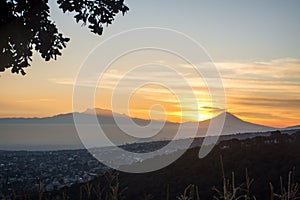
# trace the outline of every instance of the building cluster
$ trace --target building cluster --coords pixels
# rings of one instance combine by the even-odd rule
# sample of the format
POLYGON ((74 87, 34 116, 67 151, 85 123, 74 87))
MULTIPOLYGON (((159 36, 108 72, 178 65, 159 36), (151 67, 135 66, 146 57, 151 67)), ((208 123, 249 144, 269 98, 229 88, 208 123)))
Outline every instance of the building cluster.
POLYGON ((39 187, 45 191, 50 191, 54 189, 59 189, 65 186, 69 186, 75 183, 89 181, 105 171, 107 167, 100 163, 85 150, 70 150, 68 151, 0 151, 0 189, 4 190, 29 191, 35 190, 39 187))
POLYGON ((115 166, 130 165, 137 162, 141 162, 146 159, 165 154, 171 153, 180 149, 184 148, 185 144, 184 140, 178 140, 175 145, 165 150, 158 151, 170 143, 170 141, 160 141, 129 144, 118 147, 107 147, 92 149, 90 149, 90 152, 84 149, 74 150, 44 151, 0 151, 0 192, 5 190, 26 191, 35 191, 39 189, 45 191, 50 191, 78 183, 89 181, 102 174, 109 168, 97 160, 96 158, 105 160, 107 162, 102 162, 111 166, 115 166), (149 152, 157 152, 146 156, 135 156, 134 152, 138 154, 148 153, 149 152), (129 153, 120 153, 120 148, 128 152, 133 152, 133 154, 129 153))

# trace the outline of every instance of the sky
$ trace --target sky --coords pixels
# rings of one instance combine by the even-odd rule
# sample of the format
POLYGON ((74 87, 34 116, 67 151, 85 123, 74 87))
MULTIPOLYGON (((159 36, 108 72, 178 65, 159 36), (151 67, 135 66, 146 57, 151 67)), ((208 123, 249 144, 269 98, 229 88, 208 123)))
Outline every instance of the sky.
MULTIPOLYGON (((277 127, 282 127, 300 124, 300 22, 300 0, 254 0, 250 1, 218 0, 203 1, 199 0, 184 1, 172 0, 159 1, 127 0, 126 3, 130 9, 126 16, 118 15, 114 23, 105 28, 102 37, 91 33, 88 28, 76 23, 72 14, 63 14, 54 1, 50 1, 51 16, 62 33, 72 39, 57 61, 44 62, 36 52, 25 77, 7 72, 1 74, 0 81, 1 92, 0 107, 0 117, 43 117, 75 111, 72 106, 74 85, 78 73, 83 66, 88 65, 101 69, 105 68, 102 57, 118 57, 119 50, 134 47, 140 41, 149 44, 166 43, 171 50, 176 49, 184 51, 198 69, 206 71, 212 63, 220 74, 226 96, 226 105, 213 105, 210 88, 205 81, 211 78, 200 76, 189 62, 174 54, 157 50, 144 50, 133 52, 118 59, 102 74, 92 72, 90 78, 86 76, 80 87, 95 87, 95 107, 109 109, 135 117, 146 118, 165 119, 176 122, 204 120, 226 110, 247 121, 277 127), (113 36, 135 28, 154 27, 174 30, 173 33, 179 32, 191 38, 202 46, 202 52, 195 50, 193 45, 187 41, 176 39, 164 33, 156 35, 146 31, 144 35, 133 40, 135 32, 127 37, 120 36, 116 39, 107 40, 113 36), (139 66, 143 64, 151 68, 130 71, 131 67, 139 66), (204 52, 210 58, 211 63, 201 59, 204 52), (108 41, 105 51, 98 46, 108 41), (144 86, 138 84, 149 81, 144 86), (119 79, 121 84, 116 88, 119 79), (129 95, 129 100, 123 101, 129 95), (112 100, 116 102, 113 107, 112 100)), ((81 100, 82 105, 78 111, 83 111, 90 106, 85 106, 84 94, 81 100)))

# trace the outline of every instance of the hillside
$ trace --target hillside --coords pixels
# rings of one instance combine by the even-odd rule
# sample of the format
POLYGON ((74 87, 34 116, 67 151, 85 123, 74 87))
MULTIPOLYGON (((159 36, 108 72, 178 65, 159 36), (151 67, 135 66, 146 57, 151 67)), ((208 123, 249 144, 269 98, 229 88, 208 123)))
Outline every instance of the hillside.
MULTIPOLYGON (((254 180, 249 193, 257 199, 270 199, 270 190, 269 183, 273 184, 275 193, 280 193, 280 177, 282 177, 284 186, 287 186, 287 179, 289 171, 295 168, 295 173, 293 179, 296 182, 300 182, 300 149, 298 148, 300 144, 300 131, 291 135, 283 134, 279 132, 274 132, 270 137, 263 137, 261 136, 250 139, 240 140, 235 139, 222 142, 214 148, 212 152, 206 157, 202 159, 198 158, 199 148, 194 148, 187 151, 182 157, 172 164, 165 168, 151 173, 135 174, 119 172, 119 176, 120 190, 126 188, 123 196, 127 199, 141 199, 146 196, 152 196, 152 199, 166 199, 167 193, 170 199, 176 199, 185 189, 188 185, 193 184, 198 186, 201 199, 212 199, 216 193, 211 189, 214 187, 222 189, 222 171, 220 161, 220 157, 222 154, 226 177, 231 178, 232 172, 234 172, 236 185, 245 186, 245 172, 247 168, 249 178, 254 180)), ((79 185, 75 185, 66 190, 71 199, 78 199, 79 185)), ((95 185, 100 184, 104 189, 107 183, 105 177, 100 177, 89 184, 95 185)), ((162 156, 145 162, 158 162, 165 157, 162 156)), ((60 194, 55 192, 54 194, 60 194)))

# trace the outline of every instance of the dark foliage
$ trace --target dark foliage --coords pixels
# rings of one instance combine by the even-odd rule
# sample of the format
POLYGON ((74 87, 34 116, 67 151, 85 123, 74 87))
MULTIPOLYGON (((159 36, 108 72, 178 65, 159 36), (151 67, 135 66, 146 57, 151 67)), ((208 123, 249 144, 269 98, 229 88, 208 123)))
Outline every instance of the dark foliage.
MULTIPOLYGON (((24 68, 30 66, 30 61, 32 61, 33 49, 40 53, 40 54, 45 61, 48 61, 62 55, 61 50, 66 47, 67 43, 70 39, 63 36, 63 34, 59 32, 54 22, 49 19, 50 10, 49 9, 48 0, 0 0, 0 73, 11 67, 11 73, 20 73, 25 76, 24 68)), ((84 25, 88 24, 88 26, 92 32, 101 35, 103 30, 103 25, 111 24, 115 16, 121 11, 124 15, 128 8, 124 3, 124 0, 58 0, 59 7, 65 12, 74 12, 75 16, 76 22, 83 22, 84 25)))
MULTIPOLYGON (((282 184, 292 190, 293 186, 289 180, 290 176, 293 182, 299 183, 300 179, 299 169, 300 163, 300 131, 291 135, 275 132, 269 137, 260 136, 250 139, 241 140, 235 139, 220 142, 209 155, 202 159, 198 159, 199 148, 190 149, 186 152, 178 160, 167 167, 154 172, 140 174, 136 174, 117 172, 113 173, 109 171, 104 175, 96 179, 86 183, 78 184, 55 191, 43 194, 44 199, 58 199, 55 197, 61 197, 66 196, 70 199, 105 199, 108 195, 109 199, 133 199, 177 199, 183 192, 190 188, 199 190, 200 199, 213 199, 217 192, 212 188, 222 188, 223 184, 223 177, 231 177, 233 171, 235 175, 235 185, 242 188, 241 192, 249 185, 251 185, 247 191, 248 195, 257 199, 272 199, 272 194, 278 199, 285 199, 276 194, 282 193, 282 184), (223 165, 220 162, 220 155, 222 155, 223 165), (114 193, 116 198, 112 198, 114 193), (291 176, 291 170, 294 170, 291 176), (246 184, 250 182, 253 184, 246 184)), ((144 162, 158 162, 165 158, 163 156, 159 156, 144 162)), ((31 199, 37 199, 38 194, 30 194, 31 199)), ((299 185, 297 184, 297 194, 299 198, 299 185)))
MULTIPOLYGON (((198 158, 199 148, 190 149, 178 160, 167 167, 157 171, 149 173, 140 174, 120 173, 121 186, 128 188, 126 194, 128 199, 133 199, 142 194, 150 194, 154 195, 154 199, 165 199, 168 186, 170 193, 170 199, 176 199, 189 184, 197 185, 199 189, 200 198, 205 199, 212 199, 214 194, 213 187, 222 188, 222 172, 220 162, 220 155, 222 155, 224 164, 226 177, 231 177, 231 173, 235 171, 236 179, 236 186, 245 182, 245 170, 248 169, 249 177, 254 179, 250 192, 258 199, 269 199, 270 190, 269 185, 270 181, 274 185, 275 191, 280 191, 280 176, 285 177, 295 166, 296 172, 299 172, 300 162, 300 151, 299 147, 300 141, 300 132, 296 133, 292 135, 280 134, 280 132, 275 132, 269 137, 264 137, 260 136, 252 139, 240 140, 235 139, 220 142, 209 155, 202 159, 198 158)), ((147 162, 159 162, 164 159, 164 156, 155 158, 156 161, 150 160, 147 162)), ((300 174, 296 173, 295 180, 300 182, 300 174)))
MULTIPOLYGON (((300 141, 300 132, 290 135, 274 132, 271 136, 267 137, 260 136, 251 139, 241 140, 234 139, 220 142, 209 155, 202 159, 198 158, 199 148, 194 148, 189 150, 179 159, 167 167, 151 173, 135 174, 119 172, 120 188, 128 188, 124 193, 126 199, 140 199, 141 196, 151 194, 154 199, 166 199, 166 195, 171 199, 176 199, 190 184, 198 186, 201 199, 211 199, 216 194, 212 187, 222 188, 222 171, 220 161, 220 155, 222 155, 224 164, 226 177, 231 177, 231 173, 235 171, 236 186, 245 183, 245 170, 248 169, 248 175, 255 180, 250 189, 250 193, 258 199, 269 199, 270 195, 270 190, 269 183, 274 184, 274 191, 280 191, 280 177, 282 177, 285 183, 289 171, 295 167, 295 181, 300 182, 300 176, 299 172, 300 162, 300 151, 299 147, 300 141)), ((76 186, 70 189, 70 194, 72 198, 77 199, 76 186)), ((144 162, 160 162, 165 158, 162 156, 144 162)), ((104 177, 100 177, 95 183, 99 182, 104 177)))

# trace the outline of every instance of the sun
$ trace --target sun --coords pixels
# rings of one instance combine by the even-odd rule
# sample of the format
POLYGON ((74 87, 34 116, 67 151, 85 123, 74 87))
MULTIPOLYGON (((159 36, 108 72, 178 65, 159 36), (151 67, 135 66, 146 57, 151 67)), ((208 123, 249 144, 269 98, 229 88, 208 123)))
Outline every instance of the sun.
POLYGON ((197 117, 197 121, 203 121, 207 119, 207 116, 204 114, 199 112, 196 117, 197 117))
POLYGON ((183 122, 185 121, 189 121, 196 122, 203 121, 211 118, 211 114, 197 111, 191 112, 184 112, 183 110, 182 115, 183 122))

